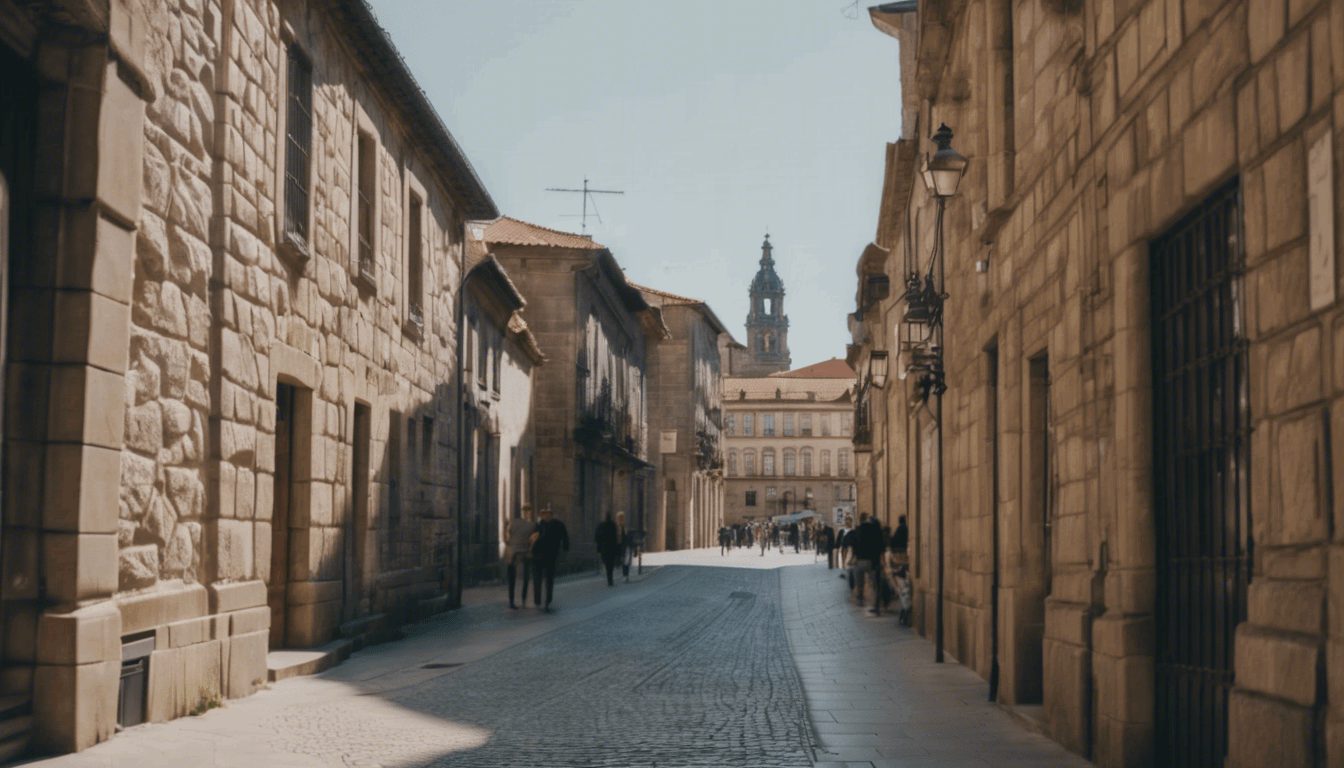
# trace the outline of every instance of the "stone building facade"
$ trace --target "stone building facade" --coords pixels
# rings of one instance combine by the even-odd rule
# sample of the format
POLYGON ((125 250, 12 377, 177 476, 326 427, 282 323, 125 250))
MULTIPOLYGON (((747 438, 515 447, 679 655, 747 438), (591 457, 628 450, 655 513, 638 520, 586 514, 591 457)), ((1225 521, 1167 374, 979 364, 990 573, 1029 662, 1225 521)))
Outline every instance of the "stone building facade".
POLYGON ((534 499, 535 442, 532 429, 533 377, 545 359, 521 313, 527 303, 496 258, 481 254, 481 241, 468 237, 468 268, 463 297, 463 402, 462 475, 464 503, 460 539, 467 585, 500 579, 506 520, 519 515, 522 505, 534 499))
POLYGON ((658 466, 655 486, 661 498, 654 501, 656 512, 648 527, 646 546, 650 551, 685 549, 714 546, 723 520, 724 484, 724 460, 722 430, 722 375, 719 352, 721 343, 734 343, 729 332, 705 302, 649 288, 639 287, 647 302, 659 308, 671 337, 651 347, 648 373, 649 435, 658 448, 651 460, 658 466))
POLYGON ((522 314, 548 359, 535 378, 534 416, 536 505, 551 505, 567 527, 573 544, 570 556, 559 563, 562 570, 576 571, 596 566, 597 556, 592 534, 605 515, 625 511, 630 530, 647 530, 652 519, 654 469, 649 438, 647 372, 652 346, 670 337, 658 309, 647 302, 639 289, 630 284, 610 251, 586 236, 564 233, 505 217, 471 225, 487 251, 500 261, 529 303, 522 314))
POLYGON ((989 679, 1000 702, 1040 705, 1048 734, 1101 765, 1344 766, 1344 544, 1338 467, 1344 351, 1336 244, 1344 191, 1339 188, 1344 74, 1344 3, 1321 0, 1101 1, 955 0, 889 3, 871 9, 874 24, 901 41, 904 137, 889 148, 877 239, 859 261, 860 299, 852 359, 861 370, 873 350, 889 351, 893 363, 872 422, 894 448, 875 470, 889 506, 911 515, 918 627, 935 636, 940 595, 946 652, 989 679), (918 178, 930 136, 943 123, 970 167, 946 210, 943 424, 909 370, 923 333, 902 290, 874 303, 866 299, 870 279, 896 286, 924 270, 936 241, 936 204, 918 178))
POLYGON ((854 373, 843 360, 834 360, 763 378, 724 378, 723 387, 725 474, 724 522, 729 525, 762 521, 778 515, 809 509, 819 512, 832 524, 855 512, 855 469, 852 439, 854 373))
POLYGON ((175 718, 210 698, 245 696, 266 680, 268 648, 313 645, 445 605, 457 586, 457 302, 465 219, 496 216, 495 207, 362 0, 205 0, 201 2, 63 0, 40 4, 5 2, 0 17, 0 79, 9 127, 1 131, 8 248, 4 515, 0 609, 4 614, 2 689, 8 756, 30 743, 43 750, 76 751, 110 736, 118 723, 175 718), (145 664, 145 706, 117 706, 122 664, 145 664))

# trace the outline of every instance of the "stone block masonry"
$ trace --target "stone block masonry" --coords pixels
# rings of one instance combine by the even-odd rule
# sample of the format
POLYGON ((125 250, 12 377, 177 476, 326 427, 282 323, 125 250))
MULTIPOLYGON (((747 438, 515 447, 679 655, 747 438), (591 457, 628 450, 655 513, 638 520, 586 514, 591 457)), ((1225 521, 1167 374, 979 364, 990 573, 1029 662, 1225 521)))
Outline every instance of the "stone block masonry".
MULTIPOLYGON (((23 339, 9 369, 23 384, 10 392, 7 444, 42 481, 19 492, 6 483, 5 585, 0 597, 7 620, 3 695, 32 695, 38 744, 48 749, 79 750, 114 732, 122 642, 151 640, 145 718, 177 718, 213 698, 246 696, 265 680, 267 648, 318 645, 334 638, 341 623, 386 612, 409 617, 425 600, 456 592, 457 302, 466 218, 497 216, 492 201, 405 71, 361 0, 316 6, 275 0, 113 0, 108 20, 86 20, 100 44, 79 48, 69 81, 53 86, 45 114, 74 132, 46 165, 72 200, 33 214, 51 221, 53 266, 19 264, 10 332, 23 339), (355 405, 369 409, 368 429, 355 429, 355 405), (360 146, 370 148, 372 162, 359 168, 360 146), (24 626, 37 640, 9 641, 24 626), (16 582, 10 571, 41 568, 16 582)), ((31 41, 15 55, 41 60, 36 30, 59 23, 37 11, 4 40, 31 41)))
MULTIPOLYGON (((918 621, 933 635, 934 605, 943 596, 947 650, 986 678, 998 672, 1000 698, 1013 704, 1041 704, 1048 734, 1101 765, 1339 765, 1344 733, 1338 627, 1331 624, 1342 583, 1329 565, 1340 541, 1339 438, 1340 275, 1334 237, 1339 226, 1344 4, 1322 0, 1247 0, 1042 3, 974 0, 924 5, 910 17, 875 8, 873 19, 917 53, 902 73, 904 100, 917 102, 918 122, 899 148, 931 149, 926 138, 946 122, 970 168, 946 211, 945 423, 931 430, 908 382, 886 390, 889 437, 903 449, 879 473, 907 480, 918 621), (930 444, 940 438, 947 466, 935 466, 930 444), (1187 322, 1200 322, 1208 334, 1182 334, 1187 322), (1203 265, 1180 274, 1172 264, 1203 265), (930 488, 946 491, 940 508, 930 488)), ((891 255, 879 269, 894 282, 905 269, 897 254, 930 252, 936 204, 908 166, 887 169, 907 173, 886 196, 876 243, 891 255)), ((857 347, 896 349, 900 341, 870 322, 857 347)), ((868 317, 904 316, 903 298, 894 295, 868 317)))

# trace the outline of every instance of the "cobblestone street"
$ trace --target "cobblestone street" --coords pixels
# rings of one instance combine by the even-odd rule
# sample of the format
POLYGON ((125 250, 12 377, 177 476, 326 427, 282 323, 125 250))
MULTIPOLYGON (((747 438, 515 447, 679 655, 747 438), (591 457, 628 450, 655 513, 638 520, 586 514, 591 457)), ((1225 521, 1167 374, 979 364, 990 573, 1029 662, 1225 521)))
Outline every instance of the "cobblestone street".
POLYGON ((1004 712, 985 702, 985 683, 957 664, 933 665, 931 646, 887 617, 875 619, 845 599, 844 583, 811 555, 700 552, 649 556, 650 571, 612 589, 591 576, 557 583, 555 612, 508 611, 498 588, 473 594, 467 608, 410 628, 407 639, 363 650, 324 675, 287 681, 199 717, 131 729, 84 753, 33 763, 44 768, 155 768, 159 766, 666 766, 912 766, 1087 765, 1048 740, 1024 730, 1004 712))

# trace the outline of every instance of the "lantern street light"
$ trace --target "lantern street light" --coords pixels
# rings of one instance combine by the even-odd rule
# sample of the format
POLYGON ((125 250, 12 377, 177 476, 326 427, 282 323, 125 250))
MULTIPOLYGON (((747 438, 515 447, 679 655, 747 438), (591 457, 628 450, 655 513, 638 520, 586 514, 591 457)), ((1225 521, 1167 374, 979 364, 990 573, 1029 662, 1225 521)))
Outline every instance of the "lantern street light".
POLYGON ((889 356, 887 350, 871 350, 869 358, 869 375, 873 386, 878 389, 884 389, 887 380, 889 364, 889 356))
MULTIPOLYGON (((950 147, 954 132, 943 123, 932 138, 937 150, 926 162, 922 173, 927 190, 937 201, 934 250, 921 289, 916 293, 921 317, 927 317, 932 345, 922 356, 924 374, 917 383, 916 391, 919 399, 925 402, 932 396, 937 396, 935 419, 938 427, 936 450, 938 475, 937 516, 937 597, 935 623, 935 663, 944 662, 944 582, 945 566, 944 539, 945 525, 944 488, 945 482, 943 420, 943 395, 947 388, 945 380, 943 318, 946 298, 944 275, 944 219, 947 200, 955 196, 969 161, 950 147)), ((920 279, 916 273, 911 288, 920 279)))

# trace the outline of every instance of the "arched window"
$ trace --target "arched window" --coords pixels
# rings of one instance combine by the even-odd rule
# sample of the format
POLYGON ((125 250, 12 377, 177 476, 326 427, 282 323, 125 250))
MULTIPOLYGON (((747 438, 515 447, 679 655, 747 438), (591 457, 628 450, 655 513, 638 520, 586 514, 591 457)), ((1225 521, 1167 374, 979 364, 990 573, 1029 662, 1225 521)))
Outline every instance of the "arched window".
POLYGON ((756 475, 756 452, 752 449, 746 449, 743 454, 743 475, 748 477, 756 475))
POLYGON ((764 449, 762 452, 762 474, 765 476, 775 476, 775 451, 772 449, 764 449))
POLYGON ((783 474, 786 476, 796 476, 796 451, 792 448, 783 450, 783 474))
POLYGON ((729 450, 727 458, 727 476, 737 476, 738 454, 738 450, 729 450))
POLYGON ((850 451, 847 449, 842 449, 838 451, 838 475, 843 477, 851 475, 850 466, 850 451))
POLYGON ((803 448, 801 451, 801 463, 802 461, 801 474, 806 477, 813 477, 813 450, 810 448, 803 448))
POLYGON ((822 450, 820 454, 821 469, 821 476, 828 477, 831 475, 831 450, 822 450))

